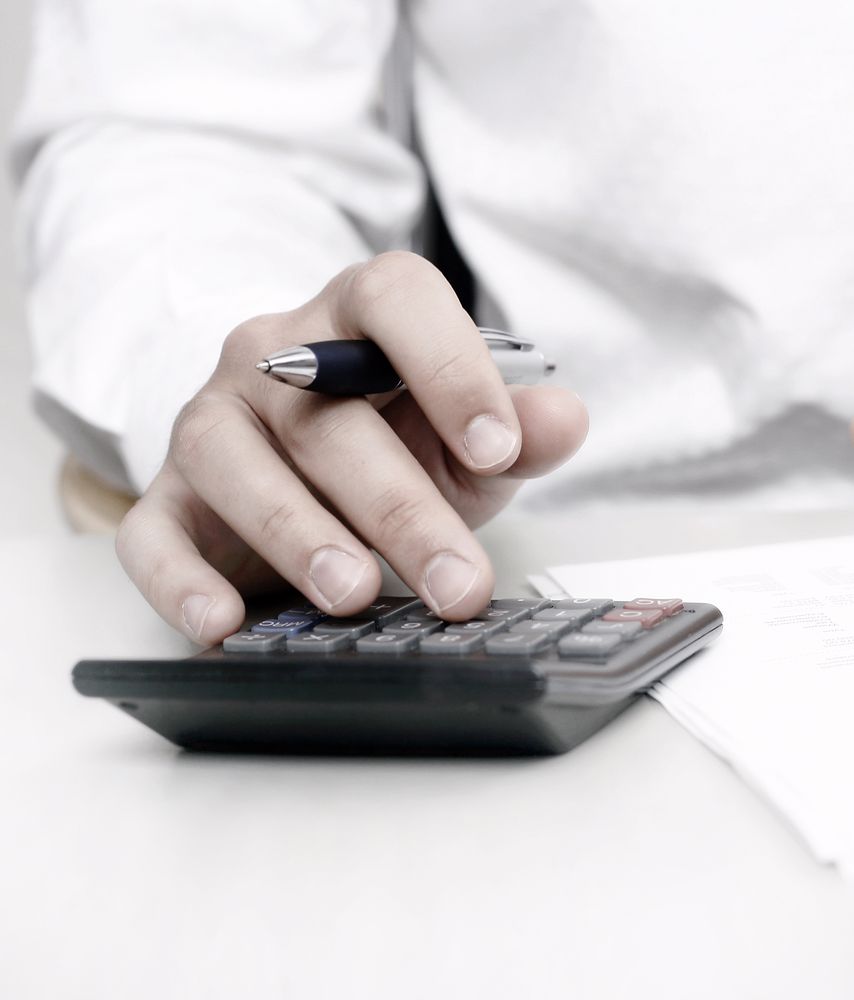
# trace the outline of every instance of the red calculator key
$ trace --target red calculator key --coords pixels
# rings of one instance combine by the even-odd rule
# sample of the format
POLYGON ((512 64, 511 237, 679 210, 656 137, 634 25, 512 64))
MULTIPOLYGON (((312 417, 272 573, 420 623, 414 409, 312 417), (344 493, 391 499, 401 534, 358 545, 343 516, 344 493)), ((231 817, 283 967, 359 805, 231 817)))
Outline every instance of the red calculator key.
POLYGON ((636 598, 628 602, 624 603, 623 607, 630 610, 639 610, 660 609, 666 617, 670 617, 683 609, 683 603, 682 599, 674 598, 666 599, 636 598))
POLYGON ((665 619, 665 613, 660 609, 648 609, 644 610, 628 608, 624 606, 608 612, 601 617, 602 621, 625 622, 630 621, 639 622, 644 629, 650 629, 665 619))

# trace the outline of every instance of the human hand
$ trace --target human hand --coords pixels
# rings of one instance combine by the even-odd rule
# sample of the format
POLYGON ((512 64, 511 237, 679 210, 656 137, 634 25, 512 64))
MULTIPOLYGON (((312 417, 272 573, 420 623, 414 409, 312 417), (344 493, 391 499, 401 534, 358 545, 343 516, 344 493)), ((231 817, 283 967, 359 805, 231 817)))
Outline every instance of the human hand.
POLYGON ((488 604, 494 584, 490 561, 471 530, 502 509, 525 478, 539 476, 562 463, 584 442, 588 416, 577 395, 556 387, 505 387, 478 330, 439 271, 415 254, 394 252, 344 270, 307 304, 291 312, 253 318, 229 333, 213 375, 177 416, 165 465, 120 526, 116 545, 121 564, 152 606, 166 620, 201 644, 214 644, 239 628, 245 615, 241 595, 272 588, 284 578, 319 607, 335 615, 354 616, 377 596, 382 578, 372 546, 427 605, 449 620, 465 620, 488 604), (257 372, 254 363, 288 345, 364 336, 378 343, 406 383, 407 391, 369 399, 330 397, 289 387, 257 372))

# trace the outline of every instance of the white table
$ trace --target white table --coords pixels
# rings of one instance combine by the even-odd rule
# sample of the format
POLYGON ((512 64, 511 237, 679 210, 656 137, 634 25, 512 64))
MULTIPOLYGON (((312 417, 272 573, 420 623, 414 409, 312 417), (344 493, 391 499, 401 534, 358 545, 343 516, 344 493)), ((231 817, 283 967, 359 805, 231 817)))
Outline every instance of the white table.
MULTIPOLYGON (((771 810, 656 705, 644 701, 569 755, 537 760, 437 761, 244 758, 184 754, 105 704, 74 694, 69 669, 78 657, 170 653, 184 648, 125 582, 106 541, 91 539, 3 541, 5 648, 0 686, 0 996, 13 1000, 346 998, 628 998, 851 998, 854 993, 854 887, 817 864, 771 810)), ((510 516, 484 533, 497 561, 502 593, 522 592, 524 571, 549 561, 638 554, 690 544, 697 523, 670 519, 664 534, 648 521, 538 520, 534 530, 510 516)), ((854 530, 854 517, 792 518, 709 518, 701 536, 708 545, 854 530)))

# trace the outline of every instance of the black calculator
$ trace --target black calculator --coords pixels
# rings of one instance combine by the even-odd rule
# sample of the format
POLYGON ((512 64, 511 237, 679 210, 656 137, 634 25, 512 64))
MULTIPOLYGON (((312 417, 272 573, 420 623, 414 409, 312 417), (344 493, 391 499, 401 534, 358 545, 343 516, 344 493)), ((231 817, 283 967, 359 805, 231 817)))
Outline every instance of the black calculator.
POLYGON ((722 615, 716 607, 669 598, 638 598, 628 601, 584 597, 495 599, 470 621, 448 624, 414 597, 381 597, 357 619, 333 618, 302 601, 291 602, 281 611, 261 617, 220 645, 189 658, 173 660, 80 661, 73 670, 73 684, 82 695, 102 697, 181 747, 196 750, 307 753, 551 754, 569 750, 602 727, 675 666, 712 641, 722 630, 722 615))

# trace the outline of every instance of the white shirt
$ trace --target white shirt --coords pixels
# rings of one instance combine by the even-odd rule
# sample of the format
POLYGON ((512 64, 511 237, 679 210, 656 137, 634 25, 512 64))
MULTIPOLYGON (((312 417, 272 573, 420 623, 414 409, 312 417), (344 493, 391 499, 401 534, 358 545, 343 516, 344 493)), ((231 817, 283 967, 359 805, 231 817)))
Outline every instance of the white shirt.
MULTIPOLYGON (((648 480, 682 488, 678 470, 717 463, 725 482, 747 453, 794 423, 841 441, 854 407, 854 11, 850 0, 718 0, 713 4, 620 0, 415 0, 407 6, 413 45, 414 104, 422 148, 456 239, 476 275, 488 318, 535 339, 557 360, 559 376, 585 399, 592 415, 589 442, 561 479, 546 481, 539 495, 560 500, 570 489, 648 480)), ((382 125, 379 83, 398 15, 391 0, 40 0, 36 7, 33 66, 15 137, 15 165, 22 182, 22 234, 40 406, 48 418, 100 473, 143 489, 162 462, 175 413, 210 374, 227 331, 250 315, 296 307, 346 265, 401 241, 419 214, 423 192, 422 166, 382 125)), ((781 446, 779 468, 759 470, 760 485, 800 476, 815 493, 814 440, 781 446)), ((839 446, 821 471, 843 502, 854 502, 854 459, 839 446)))

